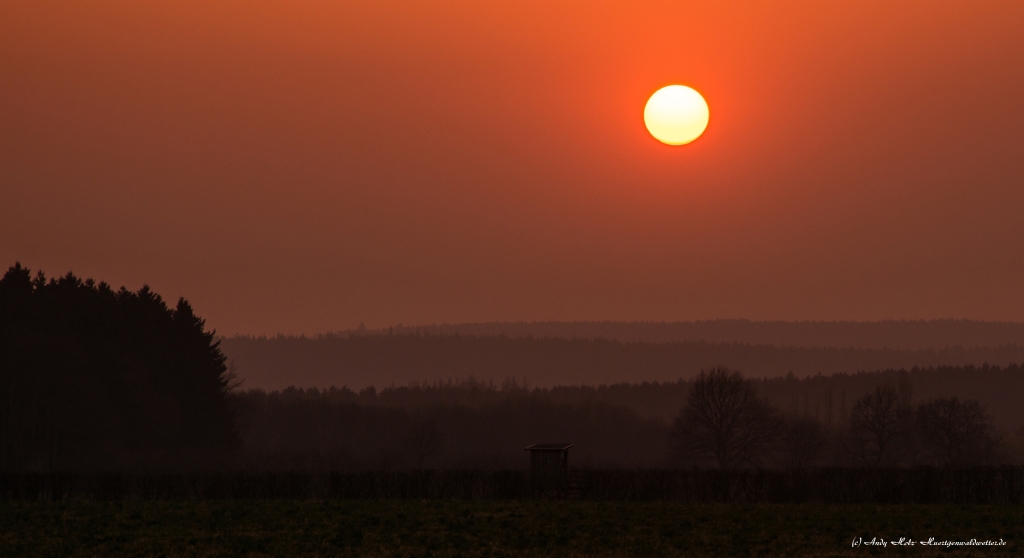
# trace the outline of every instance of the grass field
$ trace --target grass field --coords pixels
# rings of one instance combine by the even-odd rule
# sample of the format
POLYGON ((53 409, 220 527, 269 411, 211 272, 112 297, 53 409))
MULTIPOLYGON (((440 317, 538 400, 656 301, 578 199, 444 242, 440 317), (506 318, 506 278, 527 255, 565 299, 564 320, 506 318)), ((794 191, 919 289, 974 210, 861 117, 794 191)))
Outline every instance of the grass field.
POLYGON ((961 556, 1018 555, 1024 538, 1024 508, 1014 506, 747 504, 690 504, 619 502, 485 501, 202 501, 126 501, 111 502, 73 501, 61 503, 0 503, 0 556, 564 556, 961 556), (924 540, 1005 540, 1006 546, 952 548, 851 545, 855 537, 924 540))

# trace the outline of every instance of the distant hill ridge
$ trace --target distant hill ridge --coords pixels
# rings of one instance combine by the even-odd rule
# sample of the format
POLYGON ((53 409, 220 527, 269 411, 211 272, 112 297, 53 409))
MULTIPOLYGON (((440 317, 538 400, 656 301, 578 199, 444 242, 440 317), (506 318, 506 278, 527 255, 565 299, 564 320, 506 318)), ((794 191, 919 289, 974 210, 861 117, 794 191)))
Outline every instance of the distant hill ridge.
POLYGON ((920 350, 960 347, 994 347, 1004 345, 1024 345, 1024 322, 998 322, 957 319, 925 320, 845 321, 757 321, 741 319, 670 322, 618 322, 612 321, 548 322, 497 322, 440 324, 420 326, 397 325, 389 328, 341 331, 334 335, 391 332, 395 334, 422 333, 486 336, 579 338, 588 339, 602 338, 628 342, 664 343, 690 341, 705 341, 713 343, 737 343, 780 346, 920 350))
POLYGON ((617 382, 672 381, 694 377, 701 369, 723 365, 743 371, 747 376, 760 378, 782 376, 790 372, 799 377, 822 374, 936 366, 997 365, 1024 363, 1024 345, 1011 344, 992 347, 955 347, 940 349, 887 349, 781 346, 760 344, 683 341, 667 343, 555 337, 515 337, 504 335, 435 334, 421 332, 384 334, 328 335, 313 337, 236 337, 221 339, 221 348, 234 365, 246 388, 280 389, 293 385, 301 387, 347 386, 352 389, 469 378, 500 383, 507 378, 522 378, 537 386, 612 384, 617 382))

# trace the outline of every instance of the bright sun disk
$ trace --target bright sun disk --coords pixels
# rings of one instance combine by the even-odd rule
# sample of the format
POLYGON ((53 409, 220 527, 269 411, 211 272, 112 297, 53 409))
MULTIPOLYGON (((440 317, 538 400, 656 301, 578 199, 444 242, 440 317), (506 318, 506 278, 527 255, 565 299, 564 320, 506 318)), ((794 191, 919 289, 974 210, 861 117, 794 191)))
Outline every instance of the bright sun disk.
POLYGON ((690 143, 703 133, 709 121, 709 108, 703 97, 695 89, 681 85, 669 85, 658 90, 649 99, 644 110, 644 119, 646 127, 653 137, 668 145, 680 145, 690 143))

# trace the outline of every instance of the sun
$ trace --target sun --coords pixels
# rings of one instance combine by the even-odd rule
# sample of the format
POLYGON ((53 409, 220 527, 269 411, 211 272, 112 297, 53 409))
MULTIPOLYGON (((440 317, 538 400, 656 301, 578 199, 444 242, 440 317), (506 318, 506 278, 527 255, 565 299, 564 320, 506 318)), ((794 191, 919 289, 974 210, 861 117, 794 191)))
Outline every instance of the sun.
POLYGON ((703 97, 692 88, 681 85, 669 85, 658 90, 648 100, 644 110, 644 119, 647 129, 655 139, 670 145, 681 145, 690 143, 702 135, 709 121, 709 108, 703 97))

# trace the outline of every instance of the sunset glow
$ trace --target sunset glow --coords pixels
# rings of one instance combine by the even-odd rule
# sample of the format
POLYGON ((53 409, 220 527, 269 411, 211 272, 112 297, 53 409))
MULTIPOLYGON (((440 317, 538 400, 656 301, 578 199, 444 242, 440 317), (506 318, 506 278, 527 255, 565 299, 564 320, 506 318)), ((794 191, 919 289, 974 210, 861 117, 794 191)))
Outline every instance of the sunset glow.
POLYGON ((679 145, 690 143, 702 135, 709 121, 709 108, 703 97, 692 88, 680 85, 670 85, 660 89, 651 96, 646 105, 644 112, 645 125, 653 137, 666 144, 679 145))
POLYGON ((79 555, 213 555, 252 547, 279 555, 627 555, 837 555, 911 546, 1011 555, 1023 541, 1024 482, 1024 226, 1024 0, 775 1, 657 0, 382 0, 0 0, 0 519, 0 539, 13 557, 58 547, 79 555), (54 527, 54 503, 75 517, 54 527))
POLYGON ((0 260, 56 274, 70 272, 134 289, 146 284, 173 300, 185 295, 220 336, 298 334, 406 324, 552 320, 859 320, 961 318, 1008 321, 1024 319, 1024 257, 1024 230, 1018 225, 1024 202, 1024 63, 1024 2, 1017 0, 962 2, 670 2, 647 0, 588 3, 442 0, 366 2, 315 0, 173 0, 169 2, 17 0, 0 3, 0 260), (675 138, 655 102, 677 89, 715 110, 675 138))

